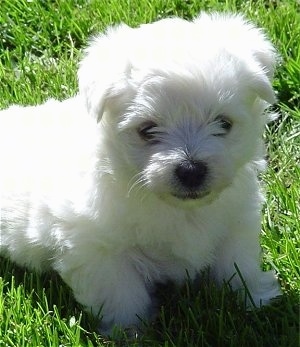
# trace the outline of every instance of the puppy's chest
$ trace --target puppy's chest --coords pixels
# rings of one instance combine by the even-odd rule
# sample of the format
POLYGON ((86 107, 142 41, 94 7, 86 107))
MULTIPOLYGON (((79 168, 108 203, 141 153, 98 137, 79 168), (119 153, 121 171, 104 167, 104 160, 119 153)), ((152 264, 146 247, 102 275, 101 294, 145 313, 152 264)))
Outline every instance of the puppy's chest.
POLYGON ((198 220, 198 218, 187 218, 179 213, 177 218, 167 216, 163 219, 145 223, 137 223, 130 229, 134 232, 132 236, 134 243, 143 249, 157 254, 158 262, 161 254, 167 255, 176 259, 182 259, 197 268, 210 264, 213 260, 218 247, 227 230, 226 226, 217 220, 198 220))

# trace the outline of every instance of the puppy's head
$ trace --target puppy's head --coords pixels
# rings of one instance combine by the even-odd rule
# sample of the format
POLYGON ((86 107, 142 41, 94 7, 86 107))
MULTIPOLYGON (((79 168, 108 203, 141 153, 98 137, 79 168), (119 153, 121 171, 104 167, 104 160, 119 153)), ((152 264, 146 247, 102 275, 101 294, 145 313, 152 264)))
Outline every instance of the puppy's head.
POLYGON ((168 201, 184 202, 189 201, 206 203, 212 200, 226 187, 232 183, 239 169, 246 164, 261 159, 261 137, 265 120, 262 114, 267 105, 275 101, 271 83, 275 61, 274 49, 261 32, 239 16, 201 14, 193 23, 178 19, 167 19, 135 29, 123 25, 109 30, 106 34, 95 39, 89 48, 79 70, 79 80, 80 92, 85 98, 89 112, 98 122, 102 119, 104 132, 108 134, 105 149, 114 175, 128 178, 129 189, 139 188, 155 194, 168 201))

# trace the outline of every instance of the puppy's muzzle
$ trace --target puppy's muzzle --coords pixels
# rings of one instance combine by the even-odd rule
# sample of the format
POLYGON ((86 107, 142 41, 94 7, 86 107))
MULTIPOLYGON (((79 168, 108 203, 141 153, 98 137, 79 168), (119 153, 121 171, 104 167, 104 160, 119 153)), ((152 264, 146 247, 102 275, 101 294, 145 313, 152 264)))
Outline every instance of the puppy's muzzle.
POLYGON ((180 183, 181 187, 187 191, 191 193, 192 192, 197 195, 197 191, 203 186, 206 180, 208 173, 208 167, 204 162, 200 161, 185 160, 176 166, 175 171, 175 176, 178 183, 180 183))

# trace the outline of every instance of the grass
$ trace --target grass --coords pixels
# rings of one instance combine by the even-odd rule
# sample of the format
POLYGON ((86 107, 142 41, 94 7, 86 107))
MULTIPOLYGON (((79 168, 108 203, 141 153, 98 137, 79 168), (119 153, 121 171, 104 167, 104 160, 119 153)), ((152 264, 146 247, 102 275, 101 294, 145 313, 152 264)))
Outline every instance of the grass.
POLYGON ((226 10, 242 12, 265 29, 279 50, 281 59, 274 83, 278 96, 277 111, 280 117, 266 129, 266 140, 268 144, 269 168, 263 176, 267 198, 263 213, 263 232, 261 240, 264 249, 263 268, 273 267, 278 271, 280 282, 284 292, 283 298, 272 306, 246 313, 228 286, 217 288, 204 277, 199 291, 189 285, 181 289, 169 286, 161 290, 160 295, 163 305, 159 318, 145 328, 145 334, 137 339, 128 340, 125 336, 117 336, 112 340, 96 334, 96 320, 81 310, 69 290, 55 274, 38 275, 18 268, 5 259, 0 259, 0 346, 173 346, 268 346, 293 347, 300 346, 299 329, 300 265, 300 86, 300 6, 297 0, 263 0, 251 1, 225 0, 221 1, 211 0, 109 0, 105 1, 67 0, 45 0, 41 1, 5 0, 1 2, 0 21, 0 107, 4 108, 13 103, 28 104, 37 104, 50 97, 62 99, 76 93, 77 83, 75 73, 81 50, 89 36, 112 23, 125 22, 133 26, 171 15, 177 15, 189 19, 201 10, 226 10))

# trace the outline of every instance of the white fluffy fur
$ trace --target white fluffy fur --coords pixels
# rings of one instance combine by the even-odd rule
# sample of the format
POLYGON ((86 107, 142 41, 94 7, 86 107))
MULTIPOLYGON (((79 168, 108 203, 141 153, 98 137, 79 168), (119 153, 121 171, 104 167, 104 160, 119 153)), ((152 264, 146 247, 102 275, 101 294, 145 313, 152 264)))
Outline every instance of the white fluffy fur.
POLYGON ((217 283, 232 278, 231 284, 236 290, 243 287, 233 263, 237 264, 256 304, 265 303, 280 293, 274 273, 260 271, 260 213, 262 198, 257 177, 257 169, 263 162, 262 132, 267 118, 263 111, 275 100, 271 84, 275 60, 274 49, 262 32, 240 16, 219 14, 202 14, 192 22, 176 18, 163 20, 134 29, 124 25, 108 29, 107 33, 93 39, 79 68, 79 95, 63 102, 51 100, 40 106, 30 107, 13 106, 0 113, 0 150, 1 228, 0 251, 19 264, 40 270, 54 268, 72 289, 77 300, 96 314, 102 309, 102 327, 107 333, 115 325, 123 327, 139 324, 139 318, 150 317, 153 301, 152 294, 155 283, 170 280, 180 283, 186 279, 186 270, 192 279, 203 267, 210 266, 217 283), (205 163, 207 173, 199 187, 185 187, 176 175, 176 167, 189 161, 205 163), (146 139, 137 133, 151 121, 154 139, 146 139), (222 127, 220 116, 228 118, 233 126, 229 131, 222 127))

